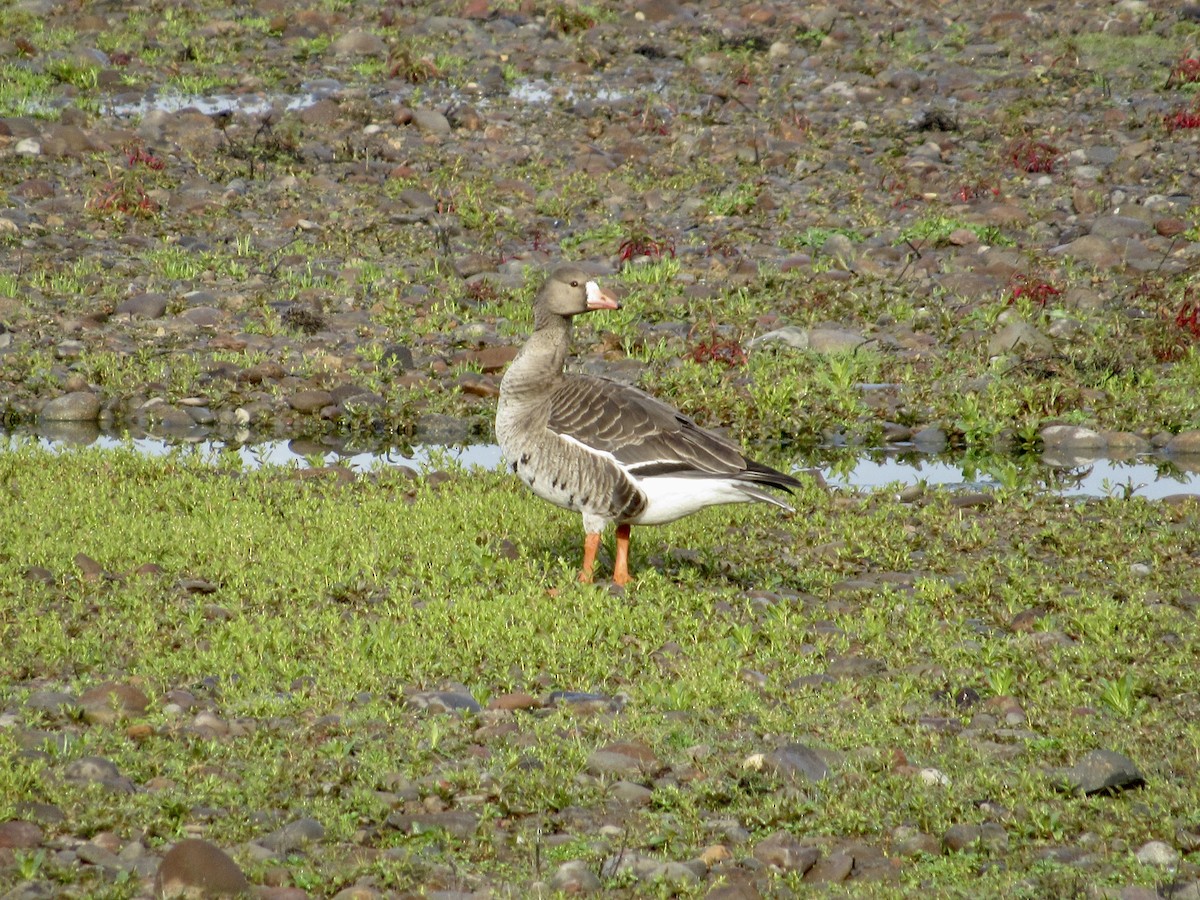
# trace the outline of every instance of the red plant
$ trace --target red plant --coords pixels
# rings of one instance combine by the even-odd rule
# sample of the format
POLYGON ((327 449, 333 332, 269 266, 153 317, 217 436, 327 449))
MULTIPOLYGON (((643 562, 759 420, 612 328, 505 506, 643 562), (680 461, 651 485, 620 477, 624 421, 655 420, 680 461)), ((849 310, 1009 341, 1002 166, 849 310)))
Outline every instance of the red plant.
POLYGON ((142 187, 131 186, 115 179, 104 183, 97 194, 86 202, 86 207, 104 212, 116 212, 126 215, 152 216, 159 211, 159 204, 151 198, 142 187))
MULTIPOLYGON (((1190 299, 1184 301, 1175 316, 1175 323, 1178 328, 1190 335, 1193 340, 1200 340, 1200 304, 1190 299)), ((1190 288, 1187 296, 1191 295, 1190 288)))
POLYGON ((622 265, 637 257, 646 256, 660 258, 666 253, 675 258, 675 245, 673 241, 659 241, 643 234, 630 237, 621 243, 618 249, 620 261, 622 265))
POLYGON ((1194 106, 1190 108, 1180 108, 1173 113, 1164 116, 1164 124, 1168 132, 1183 129, 1189 129, 1200 128, 1200 106, 1194 106))
POLYGON ((535 252, 539 252, 547 248, 546 235, 540 226, 535 226, 530 233, 531 249, 535 252))
POLYGON ((701 364, 720 363, 729 367, 742 366, 746 361, 746 353, 738 340, 722 338, 713 330, 707 339, 699 341, 693 348, 690 354, 692 360, 701 364))
POLYGON ((1000 188, 995 185, 989 185, 983 182, 973 184, 966 184, 961 186, 954 195, 958 199, 962 202, 966 203, 987 196, 998 197, 1000 194, 1000 188))
POLYGON ((879 181, 879 189, 896 197, 892 204, 894 209, 898 211, 904 211, 919 203, 922 199, 921 192, 913 187, 908 177, 891 174, 883 174, 879 181))
POLYGON ((1183 57, 1173 66, 1167 80, 1166 87, 1200 82, 1200 59, 1188 57, 1183 57))
POLYGON ((1060 295, 1062 290, 1049 283, 1042 281, 1035 281, 1022 274, 1013 276, 1009 305, 1013 305, 1021 297, 1026 297, 1039 306, 1044 308, 1051 299, 1060 295))
POLYGON ((159 171, 165 168, 165 161, 136 143, 125 148, 128 167, 132 168, 138 165, 143 165, 155 171, 159 171))
POLYGON ((1009 158, 1013 165, 1020 170, 1030 173, 1051 173, 1060 154, 1060 150, 1051 144, 1030 139, 1020 139, 1009 145, 1008 152, 1009 158))
POLYGON ((493 304, 499 300, 500 294, 495 284, 489 279, 484 278, 466 285, 465 291, 468 298, 478 304, 493 304))
POLYGON ((1182 302, 1177 307, 1163 296, 1163 290, 1146 284, 1132 295, 1137 299, 1158 302, 1158 328, 1151 333, 1151 350, 1160 362, 1173 362, 1183 357, 1191 346, 1200 341, 1200 301, 1197 297, 1197 289, 1190 286, 1184 290, 1182 302))

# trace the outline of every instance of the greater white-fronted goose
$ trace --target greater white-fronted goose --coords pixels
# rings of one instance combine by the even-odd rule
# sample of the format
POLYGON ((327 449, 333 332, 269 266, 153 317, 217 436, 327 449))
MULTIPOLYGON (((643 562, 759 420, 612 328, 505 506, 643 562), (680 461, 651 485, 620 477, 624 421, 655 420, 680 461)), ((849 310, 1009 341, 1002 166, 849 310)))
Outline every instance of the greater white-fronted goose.
POLYGON ((619 304, 580 268, 568 265, 553 270, 534 300, 534 330, 502 378, 496 421, 496 433, 507 464, 539 497, 582 514, 585 537, 581 581, 590 583, 602 532, 610 524, 617 525, 613 582, 627 584, 630 526, 667 523, 714 504, 765 501, 792 512, 792 507, 763 488, 777 489, 789 493, 801 483, 793 477, 746 458, 732 441, 699 427, 689 418, 638 389, 602 377, 564 373, 572 316, 589 311, 619 308, 619 304))
POLYGON ((583 514, 583 566, 579 581, 591 582, 602 531, 612 522, 617 525, 617 554, 613 561, 613 582, 629 583, 629 531, 634 524, 665 524, 714 504, 762 500, 792 512, 792 508, 762 488, 771 487, 790 494, 800 481, 745 457, 736 445, 640 390, 609 379, 563 372, 571 336, 571 317, 578 313, 621 308, 585 271, 567 264, 551 272, 533 302, 533 333, 504 374, 496 416, 496 433, 510 469, 540 498, 583 514))

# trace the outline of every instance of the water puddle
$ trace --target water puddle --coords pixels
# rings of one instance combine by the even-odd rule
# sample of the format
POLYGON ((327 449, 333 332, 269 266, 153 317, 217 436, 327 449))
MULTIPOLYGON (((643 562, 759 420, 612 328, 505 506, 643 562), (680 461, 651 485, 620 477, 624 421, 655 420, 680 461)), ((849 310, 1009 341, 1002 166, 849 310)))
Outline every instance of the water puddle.
POLYGON ((516 83, 508 92, 509 98, 531 104, 548 104, 554 101, 573 102, 578 99, 584 98, 600 102, 610 103, 623 101, 629 95, 625 92, 600 86, 592 90, 585 90, 575 86, 554 86, 541 79, 531 80, 516 83))
MULTIPOLYGON (((923 485, 954 490, 984 491, 1020 487, 1064 497, 1140 496, 1151 500, 1178 495, 1200 496, 1200 460, 1191 460, 1190 471, 1179 461, 1156 455, 1125 459, 1044 456, 1040 459, 995 457, 984 461, 923 454, 907 448, 867 451, 840 449, 817 452, 794 467, 819 473, 833 488, 870 491, 923 485)), ((234 453, 244 467, 277 466, 312 467, 338 465, 363 473, 384 466, 407 466, 424 472, 454 466, 494 470, 504 465, 498 445, 487 444, 460 446, 427 445, 402 448, 357 448, 307 440, 235 443, 212 440, 169 441, 153 437, 125 438, 93 434, 80 441, 35 434, 0 435, 0 452, 28 441, 58 452, 81 446, 112 449, 129 447, 152 457, 183 451, 213 461, 234 453)))
POLYGON ((250 116, 261 116, 272 111, 290 111, 306 109, 329 95, 333 91, 311 91, 300 94, 219 94, 207 96, 191 95, 167 91, 149 94, 137 100, 112 102, 105 110, 111 115, 120 118, 142 117, 152 112, 174 113, 190 108, 209 116, 221 113, 240 113, 250 116))
MULTIPOLYGON (((221 113, 239 113, 256 118, 270 112, 303 110, 328 97, 335 97, 347 87, 341 83, 331 80, 304 85, 299 93, 223 93, 208 95, 188 94, 168 89, 160 91, 155 89, 136 99, 116 98, 105 106, 106 113, 116 118, 139 118, 153 112, 175 113, 190 108, 209 116, 221 113)), ((546 105, 556 102, 574 102, 581 99, 612 103, 627 99, 627 93, 600 85, 590 88, 573 85, 554 85, 542 79, 529 79, 514 83, 507 93, 509 98, 531 105, 546 105)), ((404 102, 400 95, 386 91, 372 96, 391 102, 404 102)), ((451 99, 459 95, 456 89, 451 94, 451 99)))

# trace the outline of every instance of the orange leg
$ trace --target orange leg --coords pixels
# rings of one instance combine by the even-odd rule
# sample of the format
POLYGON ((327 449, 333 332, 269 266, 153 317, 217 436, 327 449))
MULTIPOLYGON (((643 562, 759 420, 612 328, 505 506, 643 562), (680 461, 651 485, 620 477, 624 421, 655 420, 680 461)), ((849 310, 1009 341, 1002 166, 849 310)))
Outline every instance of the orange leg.
POLYGON ((589 533, 585 535, 582 569, 579 578, 580 583, 591 583, 593 579, 593 572, 597 553, 601 540, 601 533, 589 533))
POLYGON ((631 579, 628 569, 628 558, 630 541, 631 527, 628 523, 619 524, 616 530, 616 552, 614 564, 613 580, 617 585, 625 586, 631 579))

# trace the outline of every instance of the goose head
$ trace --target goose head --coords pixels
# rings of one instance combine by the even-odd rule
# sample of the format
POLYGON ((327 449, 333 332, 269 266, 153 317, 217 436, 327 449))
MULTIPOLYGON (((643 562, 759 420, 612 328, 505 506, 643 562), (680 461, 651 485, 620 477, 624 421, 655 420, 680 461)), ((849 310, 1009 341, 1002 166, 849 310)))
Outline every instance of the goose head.
POLYGON ((550 273, 534 301, 535 327, 539 326, 551 317, 568 318, 578 314, 601 309, 620 309, 619 304, 613 296, 602 289, 594 279, 580 268, 573 266, 560 266, 550 273))

